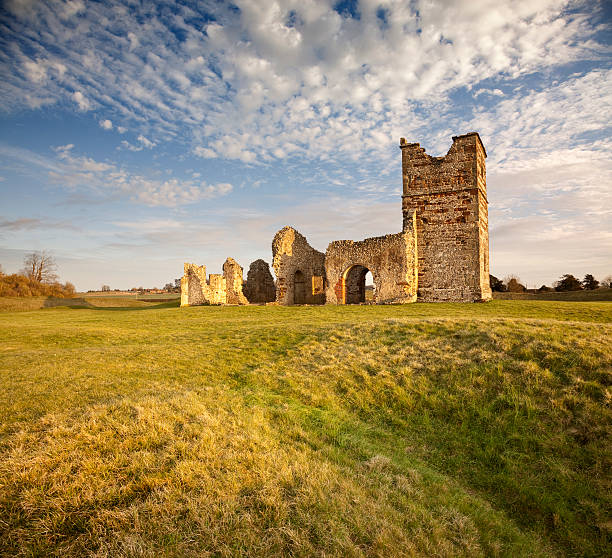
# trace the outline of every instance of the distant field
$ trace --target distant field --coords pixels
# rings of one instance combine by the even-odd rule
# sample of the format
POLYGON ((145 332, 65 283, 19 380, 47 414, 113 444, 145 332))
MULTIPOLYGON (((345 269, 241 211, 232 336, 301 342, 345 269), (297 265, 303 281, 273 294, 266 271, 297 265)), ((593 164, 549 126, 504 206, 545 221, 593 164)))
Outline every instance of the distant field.
POLYGON ((136 292, 124 292, 126 291, 118 292, 111 291, 109 292, 77 293, 76 297, 82 297, 90 299, 93 298, 127 298, 141 300, 153 300, 180 299, 180 293, 170 293, 140 294, 136 292))
POLYGON ((0 304, 0 426, 0 555, 5 556, 550 556, 609 556, 612 548, 612 437, 612 305, 606 302, 496 301, 486 304, 417 304, 401 306, 253 307, 177 307, 178 301, 148 302, 122 298, 81 297, 78 304, 28 311, 13 300, 0 304))
POLYGON ((612 289, 608 288, 601 288, 594 290, 573 291, 563 292, 545 292, 533 294, 531 293, 502 293, 494 292, 493 297, 497 300, 537 300, 560 301, 612 301, 612 289))

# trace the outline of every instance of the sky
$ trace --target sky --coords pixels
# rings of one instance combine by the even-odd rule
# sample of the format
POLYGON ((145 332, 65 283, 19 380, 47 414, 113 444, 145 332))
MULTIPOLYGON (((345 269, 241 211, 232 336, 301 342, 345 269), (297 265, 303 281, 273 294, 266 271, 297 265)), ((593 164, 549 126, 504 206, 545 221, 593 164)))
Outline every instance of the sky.
POLYGON ((422 145, 430 155, 445 156, 454 136, 478 130, 487 150, 491 273, 499 277, 515 274, 529 287, 551 284, 564 273, 600 278, 612 273, 612 3, 604 1, 524 0, 305 0, 165 1, 4 0, 0 12, 0 263, 6 274, 18 271, 27 252, 46 249, 55 255, 61 280, 73 282, 79 290, 162 286, 181 276, 184 262, 206 264, 208 273, 220 273, 225 258, 233 257, 246 269, 258 257, 271 263, 271 240, 284 225, 294 226, 321 252, 332 240, 364 238, 402 230, 400 136, 422 145))

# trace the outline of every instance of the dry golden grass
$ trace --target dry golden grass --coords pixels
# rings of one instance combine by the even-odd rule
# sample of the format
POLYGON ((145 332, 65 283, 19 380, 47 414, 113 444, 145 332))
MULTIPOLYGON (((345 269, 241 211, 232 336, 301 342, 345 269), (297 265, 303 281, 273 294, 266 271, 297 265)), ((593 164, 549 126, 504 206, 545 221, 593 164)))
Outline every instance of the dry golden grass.
POLYGON ((612 306, 605 304, 516 302, 475 305, 413 305, 401 307, 202 308, 54 308, 40 311, 0 314, 0 554, 14 556, 603 556, 610 547, 610 467, 612 306))

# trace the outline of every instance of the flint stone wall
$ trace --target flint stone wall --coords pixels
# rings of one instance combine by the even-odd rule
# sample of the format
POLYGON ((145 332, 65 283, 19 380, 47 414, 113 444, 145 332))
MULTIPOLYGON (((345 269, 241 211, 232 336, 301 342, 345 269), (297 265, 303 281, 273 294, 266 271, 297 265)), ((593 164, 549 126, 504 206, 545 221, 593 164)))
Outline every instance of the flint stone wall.
POLYGON ((226 303, 243 305, 249 303, 246 296, 243 293, 243 268, 232 258, 227 258, 223 266, 223 276, 226 282, 226 303))
POLYGON ((207 281, 206 276, 206 267, 190 263, 184 263, 184 274, 181 280, 181 306, 189 306, 213 304, 248 304, 248 301, 242 292, 242 269, 233 258, 228 258, 223 266, 224 274, 210 274, 207 281))
POLYGON ((273 277, 270 271, 269 264, 261 259, 259 259, 251 263, 243 289, 244 294, 250 303, 267 303, 276 301, 276 289, 273 277))
POLYGON ((181 280, 181 306, 195 305, 210 304, 210 299, 209 288, 206 279, 206 268, 204 265, 200 266, 190 263, 184 263, 184 274, 181 280))
POLYGON ((280 304, 286 305, 299 304, 325 304, 325 254, 316 250, 310 246, 305 237, 292 227, 286 226, 275 235, 272 245, 273 259, 272 265, 277 279, 276 284, 276 301, 280 304))
POLYGON ((331 304, 346 304, 355 293, 349 291, 359 288, 358 281, 364 282, 365 273, 369 270, 372 274, 374 283, 374 303, 408 303, 416 300, 417 284, 417 251, 415 231, 412 223, 401 233, 371 238, 356 242, 350 240, 336 241, 329 244, 325 257, 325 265, 328 284, 326 291, 326 303, 331 304), (359 277, 355 277, 357 271, 359 277))
POLYGON ((465 135, 453 137, 453 144, 445 157, 433 157, 425 153, 418 143, 406 143, 405 138, 401 138, 403 185, 402 207, 405 229, 416 211, 416 234, 418 241, 418 288, 417 299, 421 301, 475 301, 492 299, 489 281, 488 206, 486 188, 485 150, 478 134, 474 132, 465 135))

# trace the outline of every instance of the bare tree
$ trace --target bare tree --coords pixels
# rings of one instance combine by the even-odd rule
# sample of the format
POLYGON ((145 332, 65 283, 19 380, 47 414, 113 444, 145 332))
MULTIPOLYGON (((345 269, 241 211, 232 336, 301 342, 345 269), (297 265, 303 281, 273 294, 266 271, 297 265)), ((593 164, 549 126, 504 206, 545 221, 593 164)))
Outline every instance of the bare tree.
POLYGON ((102 285, 101 290, 103 292, 107 292, 111 290, 109 285, 102 285))
POLYGON ((516 275, 509 275, 504 278, 504 282, 506 286, 507 292, 522 292, 526 291, 526 287, 522 284, 520 278, 516 275))
POLYGON ((56 281, 58 277, 56 273, 57 265, 52 254, 46 251, 38 251, 28 254, 24 259, 24 265, 23 274, 29 278, 44 283, 52 283, 56 281))

